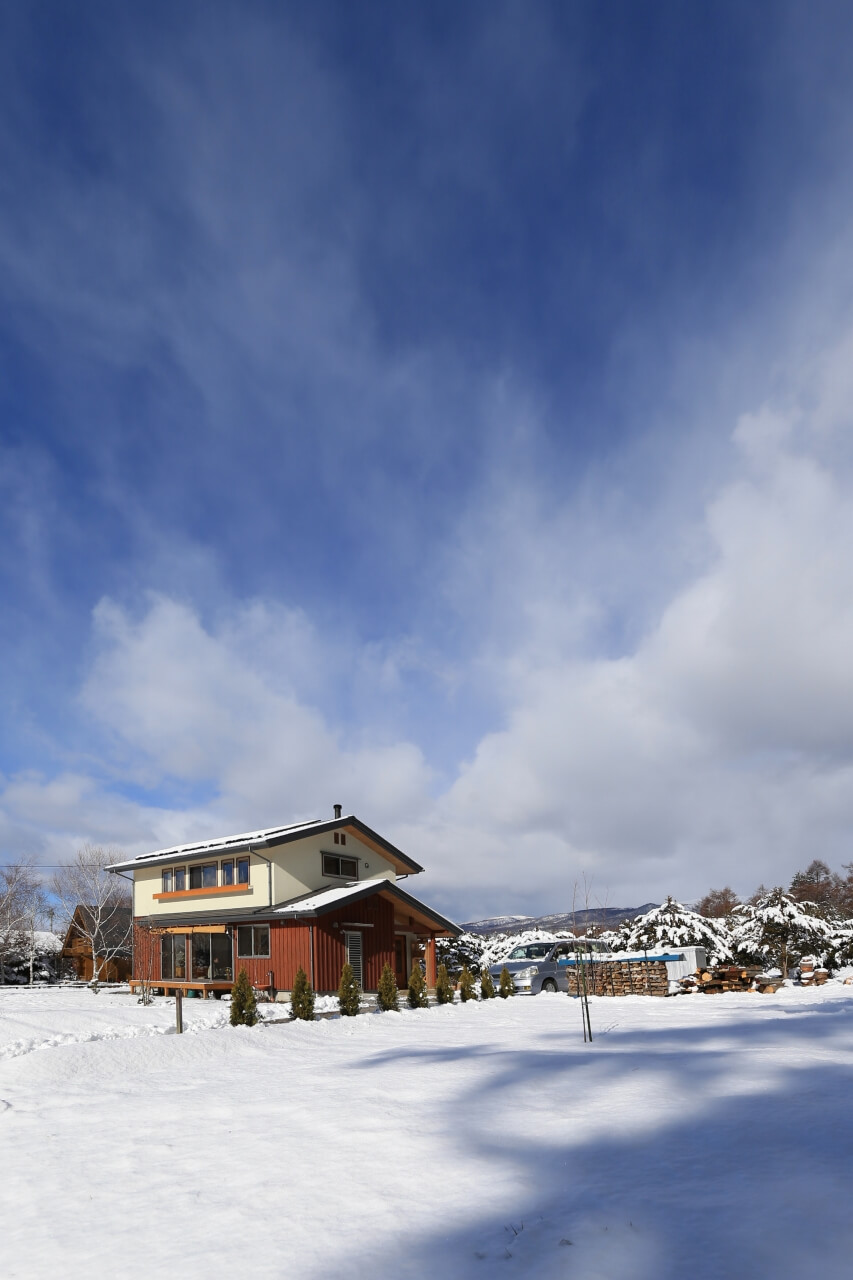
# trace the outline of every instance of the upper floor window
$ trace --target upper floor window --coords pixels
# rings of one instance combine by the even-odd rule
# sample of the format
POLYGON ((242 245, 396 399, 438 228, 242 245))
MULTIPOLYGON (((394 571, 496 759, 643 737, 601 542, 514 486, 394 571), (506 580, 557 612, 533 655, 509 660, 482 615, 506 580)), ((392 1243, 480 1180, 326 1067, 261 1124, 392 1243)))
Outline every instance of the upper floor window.
POLYGON ((218 866, 216 862, 190 868, 190 889, 213 888, 217 886, 218 878, 218 866))
POLYGON ((162 890, 164 894, 217 889, 221 887, 248 886, 250 882, 249 870, 251 861, 247 856, 236 859, 226 859, 221 862, 214 862, 187 867, 171 867, 162 870, 162 890))
POLYGON ((332 854, 323 853, 322 858, 323 875, 351 879, 358 879, 358 859, 332 854))

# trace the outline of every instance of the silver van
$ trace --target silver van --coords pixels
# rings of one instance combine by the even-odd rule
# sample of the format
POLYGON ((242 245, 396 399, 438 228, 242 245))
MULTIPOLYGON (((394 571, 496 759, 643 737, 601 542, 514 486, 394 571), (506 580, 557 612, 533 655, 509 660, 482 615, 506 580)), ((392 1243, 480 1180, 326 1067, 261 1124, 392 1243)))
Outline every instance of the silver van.
POLYGON ((515 947, 505 959, 489 966, 489 971, 497 987, 501 972, 504 966, 512 977, 516 991, 520 994, 538 994, 542 992, 568 991, 567 967, 558 965, 558 960, 574 955, 575 945, 570 941, 555 942, 534 942, 515 947))

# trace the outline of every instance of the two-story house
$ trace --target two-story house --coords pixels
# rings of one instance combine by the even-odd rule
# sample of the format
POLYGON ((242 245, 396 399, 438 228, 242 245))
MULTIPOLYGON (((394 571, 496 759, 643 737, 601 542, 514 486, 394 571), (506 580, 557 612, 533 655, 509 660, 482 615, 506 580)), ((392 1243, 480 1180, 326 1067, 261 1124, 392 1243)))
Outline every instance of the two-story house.
POLYGON ((363 990, 375 990, 385 963, 394 969, 399 987, 407 984, 414 958, 425 957, 427 984, 436 982, 435 938, 459 935, 460 928, 402 888, 399 882, 424 868, 353 816, 343 816, 337 804, 331 821, 315 821, 158 850, 112 866, 109 870, 133 880, 134 983, 147 982, 166 991, 195 989, 216 994, 228 989, 243 966, 254 984, 277 993, 290 990, 298 968, 302 967, 317 992, 336 992, 344 962, 350 963, 363 990))

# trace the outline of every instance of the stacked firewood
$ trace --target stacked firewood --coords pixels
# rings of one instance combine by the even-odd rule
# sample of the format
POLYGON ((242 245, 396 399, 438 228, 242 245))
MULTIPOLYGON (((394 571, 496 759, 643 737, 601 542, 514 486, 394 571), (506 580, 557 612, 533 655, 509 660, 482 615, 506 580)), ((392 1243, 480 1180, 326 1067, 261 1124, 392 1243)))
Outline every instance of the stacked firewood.
POLYGON ((582 970, 575 966, 570 966, 567 971, 570 994, 578 994, 585 980, 587 994, 615 996, 640 995, 666 996, 670 993, 665 961, 626 960, 595 961, 583 964, 582 970))
POLYGON ((700 992, 706 994, 713 994, 732 991, 749 991, 770 992, 775 991, 782 982, 781 978, 762 973, 760 969, 734 965, 725 965, 699 969, 680 980, 679 984, 683 992, 700 992))
POLYGON ((803 956, 800 962, 799 971, 799 983, 804 986, 822 985, 828 980, 829 974, 827 969, 818 966, 814 956, 803 956))

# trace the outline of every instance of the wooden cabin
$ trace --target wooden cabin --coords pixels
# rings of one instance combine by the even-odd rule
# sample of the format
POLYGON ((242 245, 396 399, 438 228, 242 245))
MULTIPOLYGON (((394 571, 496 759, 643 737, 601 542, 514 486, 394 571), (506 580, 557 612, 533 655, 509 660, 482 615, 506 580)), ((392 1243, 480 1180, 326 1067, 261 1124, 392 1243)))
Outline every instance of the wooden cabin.
POLYGON ((344 962, 350 963, 363 990, 375 990, 385 963, 393 967, 399 987, 406 987, 413 963, 424 957, 428 986, 436 982, 435 938, 459 935, 459 927, 404 889, 397 880, 420 873, 424 868, 354 816, 343 817, 337 805, 334 818, 222 838, 156 851, 116 865, 111 870, 133 875, 134 962, 133 984, 146 982, 165 991, 197 989, 203 995, 228 991, 243 966, 255 986, 276 995, 290 991, 298 968, 303 968, 316 992, 336 992, 344 962))
POLYGON ((125 982, 132 975, 132 952, 131 907, 115 907, 100 927, 96 926, 94 908, 81 904, 76 907, 65 937, 60 955, 64 968, 70 968, 78 980, 93 981, 94 967, 91 939, 94 935, 97 954, 101 962, 98 980, 104 982, 125 982))

